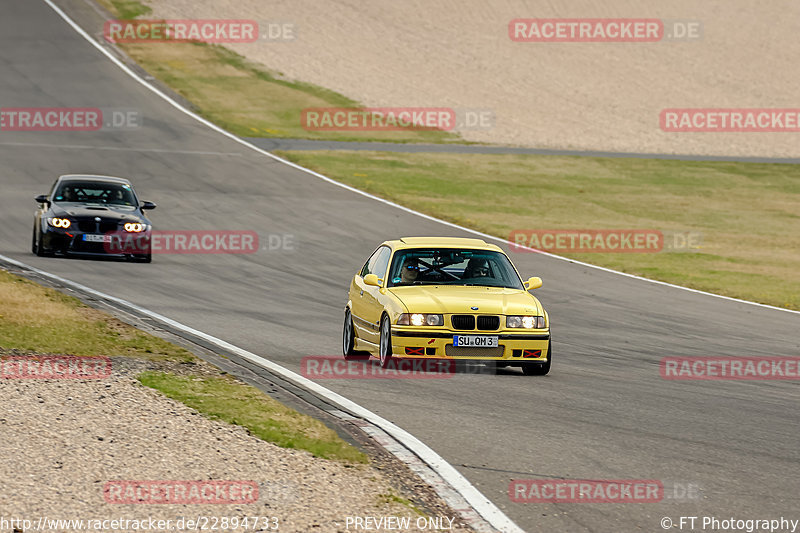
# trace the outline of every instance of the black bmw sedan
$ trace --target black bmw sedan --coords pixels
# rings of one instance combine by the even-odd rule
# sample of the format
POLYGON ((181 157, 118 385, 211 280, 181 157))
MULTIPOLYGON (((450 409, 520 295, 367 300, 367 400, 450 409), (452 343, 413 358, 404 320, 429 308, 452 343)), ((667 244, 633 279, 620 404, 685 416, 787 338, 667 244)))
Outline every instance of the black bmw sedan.
POLYGON ((32 252, 39 256, 57 254, 70 255, 94 255, 113 256, 146 262, 151 262, 150 235, 153 227, 144 214, 144 210, 154 209, 156 205, 151 202, 140 202, 128 180, 114 177, 89 175, 65 175, 58 178, 47 195, 39 195, 35 199, 39 206, 35 214, 32 241, 32 252))

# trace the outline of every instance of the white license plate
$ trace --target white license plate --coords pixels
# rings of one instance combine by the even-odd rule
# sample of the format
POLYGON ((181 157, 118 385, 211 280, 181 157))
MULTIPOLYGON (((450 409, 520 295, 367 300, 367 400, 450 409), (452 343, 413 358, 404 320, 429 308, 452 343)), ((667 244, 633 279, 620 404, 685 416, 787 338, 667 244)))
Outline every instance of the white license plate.
POLYGON ((97 234, 83 234, 83 240, 87 242, 111 242, 111 235, 97 234))
POLYGON ((455 335, 453 341, 453 346, 472 347, 483 347, 490 348, 499 346, 498 339, 500 337, 496 336, 460 335, 455 335))

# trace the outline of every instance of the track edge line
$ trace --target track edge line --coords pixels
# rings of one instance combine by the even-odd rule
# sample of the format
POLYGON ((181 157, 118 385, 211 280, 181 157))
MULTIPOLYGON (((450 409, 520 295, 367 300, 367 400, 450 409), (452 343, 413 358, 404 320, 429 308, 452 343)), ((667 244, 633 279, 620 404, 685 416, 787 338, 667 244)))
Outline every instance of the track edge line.
MULTIPOLYGON (((231 352, 261 367, 326 400, 332 404, 361 418, 379 430, 393 438, 398 444, 413 454, 450 488, 463 499, 460 503, 429 479, 421 476, 446 503, 477 531, 488 531, 480 522, 504 533, 524 533, 519 527, 451 465, 429 447, 410 433, 364 407, 276 363, 223 340, 135 304, 43 270, 0 254, 0 262, 34 273, 67 287, 121 306, 185 333, 202 339, 225 351, 231 352), (468 504, 472 509, 466 510, 458 506, 462 503, 468 504)), ((419 476, 419 467, 402 454, 398 455, 389 447, 384 446, 387 451, 399 459, 419 476)), ((373 432, 364 432, 375 440, 373 432)))
POLYGON ((800 314, 800 311, 722 295, 643 277, 580 261, 544 251, 515 244, 506 239, 469 228, 428 215, 379 197, 343 183, 317 172, 277 156, 227 131, 186 108, 155 86, 147 82, 95 40, 51 0, 43 0, 80 35, 133 79, 181 112, 234 141, 274 160, 347 190, 411 214, 500 243, 538 253, 560 260, 642 281, 735 302, 796 314, 800 314))

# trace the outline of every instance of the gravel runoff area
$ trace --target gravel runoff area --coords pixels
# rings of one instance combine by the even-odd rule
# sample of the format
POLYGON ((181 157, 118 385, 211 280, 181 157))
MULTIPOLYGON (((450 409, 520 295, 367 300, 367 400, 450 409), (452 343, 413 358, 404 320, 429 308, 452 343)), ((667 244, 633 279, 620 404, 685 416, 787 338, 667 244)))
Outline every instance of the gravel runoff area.
MULTIPOLYGON (((207 528, 223 517, 264 517, 255 529, 252 520, 247 527, 227 528, 223 531, 332 532, 354 530, 355 521, 348 526, 347 517, 409 518, 410 531, 431 530, 410 507, 378 498, 382 494, 396 494, 385 475, 366 465, 349 466, 315 457, 306 452, 281 448, 252 436, 240 427, 207 419, 188 407, 138 383, 133 376, 146 369, 166 370, 170 365, 114 357, 111 377, 94 380, 64 380, 0 379, 0 520, 24 519, 33 521, 34 528, 39 518, 96 520, 121 519, 146 521, 139 525, 129 522, 128 527, 104 525, 106 531, 147 531, 148 519, 172 520, 172 531, 189 530, 177 523, 178 518, 195 519, 208 516, 207 528), (256 482, 259 498, 253 503, 227 504, 133 504, 107 503, 104 491, 107 482, 118 480, 236 480, 256 482)), ((205 372, 216 375, 216 368, 206 364, 193 367, 192 373, 205 372)), ((102 530, 90 527, 52 527, 53 531, 102 530)), ((23 531, 22 527, 9 522, 0 525, 0 531, 23 531)), ((373 530, 397 530, 395 522, 386 522, 373 530)), ((467 531, 456 518, 452 531, 467 531)), ((440 517, 446 527, 449 521, 440 517)))
POLYGON ((487 110, 495 115, 493 128, 459 129, 466 140, 552 149, 611 151, 646 153, 776 157, 797 157, 798 133, 711 133, 663 132, 659 125, 660 111, 670 108, 798 108, 797 88, 800 71, 795 65, 799 43, 793 22, 800 17, 800 3, 790 0, 755 3, 744 0, 675 0, 663 3, 655 0, 540 2, 525 0, 402 0, 316 0, 310 3, 293 0, 143 0, 153 8, 153 17, 172 19, 244 19, 293 24, 295 40, 231 44, 227 47, 288 77, 330 88, 369 106, 411 106, 487 110), (508 33, 509 21, 519 18, 646 18, 699 22, 703 28, 700 38, 684 41, 604 43, 553 43, 513 42, 508 33))

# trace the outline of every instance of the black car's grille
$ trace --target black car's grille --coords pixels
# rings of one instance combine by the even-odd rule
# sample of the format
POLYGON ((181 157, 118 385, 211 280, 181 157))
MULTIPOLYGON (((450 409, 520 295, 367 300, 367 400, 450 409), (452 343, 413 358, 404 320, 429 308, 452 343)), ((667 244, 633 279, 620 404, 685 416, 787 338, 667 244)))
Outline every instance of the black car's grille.
POLYGON ((103 243, 90 242, 82 241, 80 234, 72 241, 72 245, 69 250, 75 252, 94 253, 99 254, 108 253, 103 243))
POLYGON ((490 331, 499 329, 500 322, 500 318, 497 316, 482 315, 477 317, 477 329, 480 330, 490 331))
POLYGON ((99 223, 99 231, 98 228, 98 223, 92 219, 88 219, 86 220, 78 220, 77 222, 79 230, 84 233, 103 233, 114 232, 118 230, 118 223, 115 221, 108 221, 104 220, 99 223))
POLYGON ((475 330, 475 317, 472 315, 453 315, 451 318, 453 329, 460 330, 475 330))

